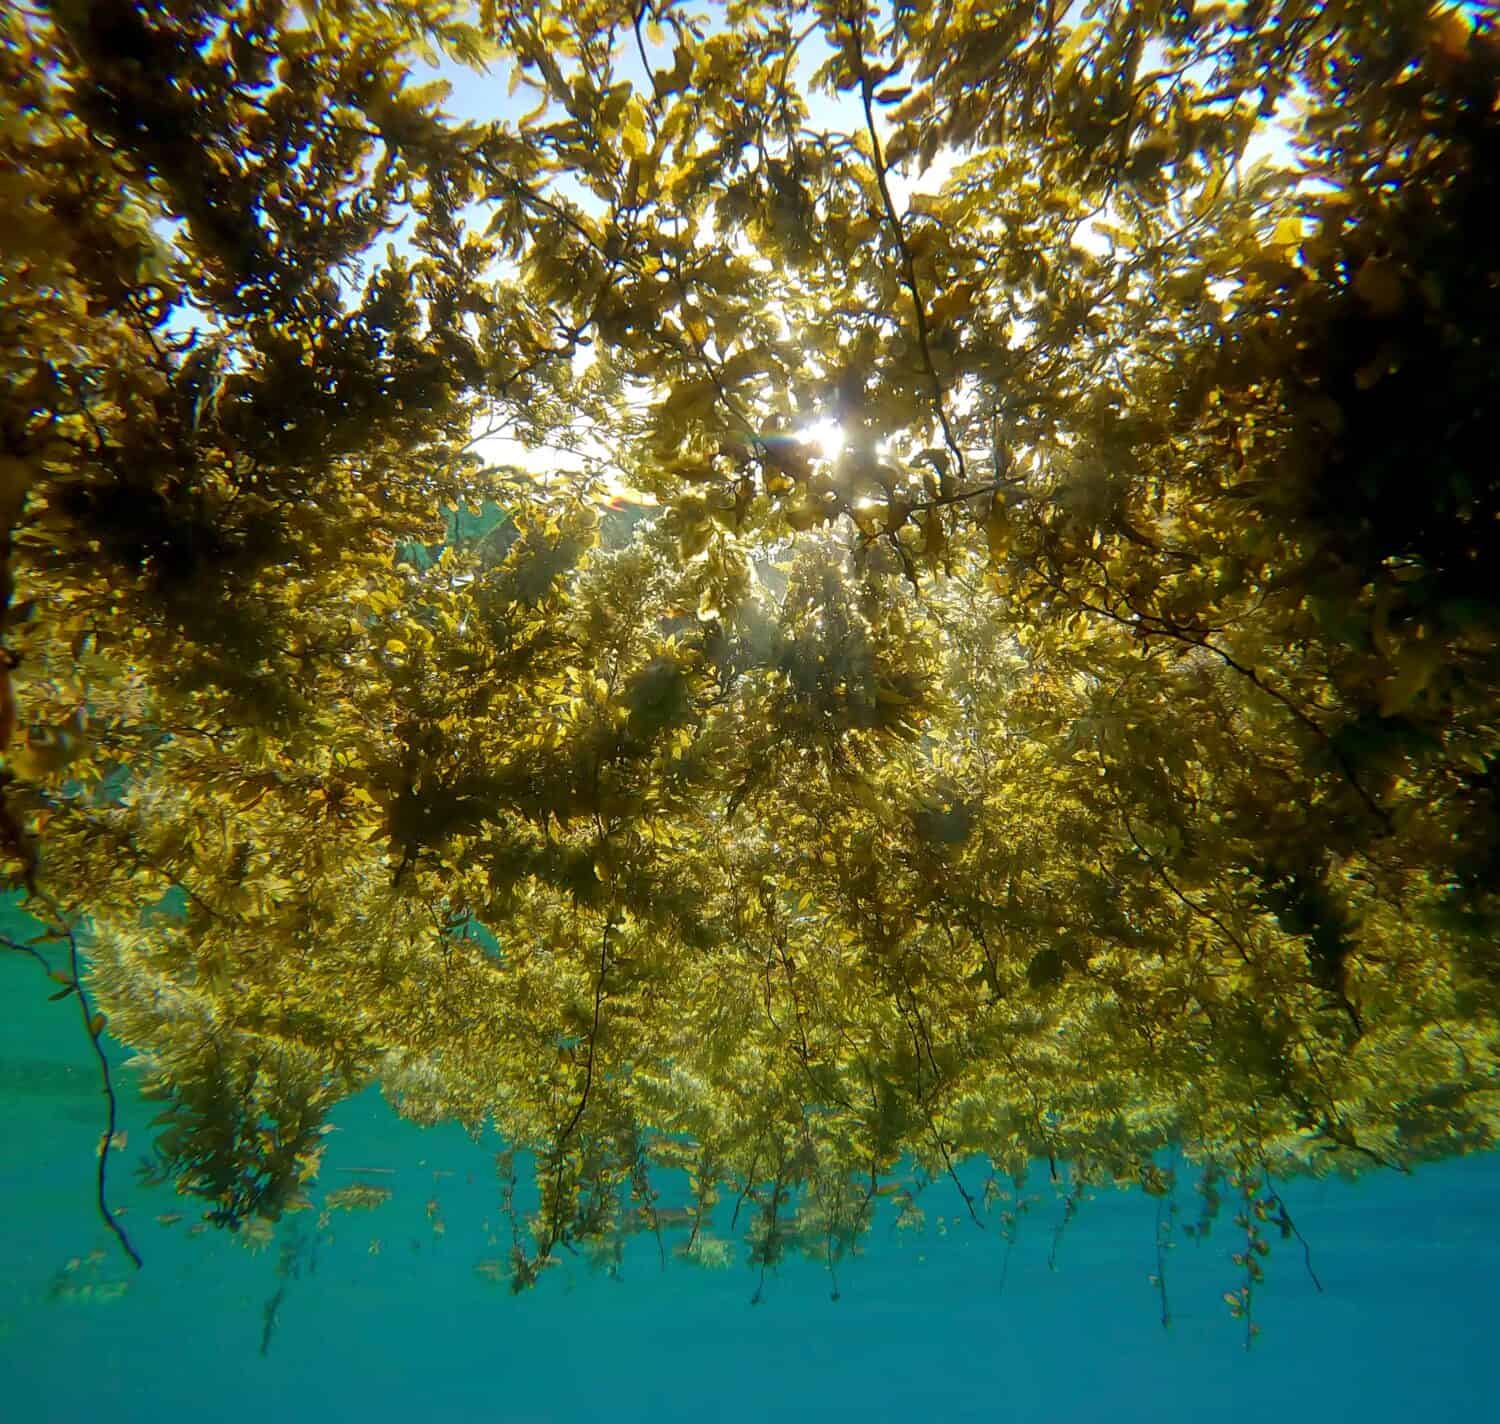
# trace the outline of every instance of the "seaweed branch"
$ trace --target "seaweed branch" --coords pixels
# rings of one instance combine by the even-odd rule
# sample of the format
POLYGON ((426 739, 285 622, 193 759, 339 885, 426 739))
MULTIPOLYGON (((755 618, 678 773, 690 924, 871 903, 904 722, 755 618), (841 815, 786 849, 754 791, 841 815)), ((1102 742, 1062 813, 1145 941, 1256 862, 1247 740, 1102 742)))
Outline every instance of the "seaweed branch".
POLYGON ((1054 1229, 1047 1261, 1049 1271, 1057 1271, 1056 1261, 1062 1240, 1068 1226, 1076 1215, 1087 1184, 1085 1177, 1075 1164, 1073 1178, 1064 1203, 1063 1215, 1054 1229))
POLYGON ((830 1278, 830 1300, 836 1304, 841 1298, 841 1291, 838 1280, 836 1265, 836 1257, 834 1247, 834 1230, 831 1224, 827 1229, 825 1243, 825 1258, 827 1270, 830 1278))
MULTIPOLYGON (((1020 1218, 1028 1210, 1029 1204, 1024 1194, 1025 1174, 1024 1169, 1012 1177, 1014 1191, 1013 1204, 1010 1208, 1002 1207, 1000 1215, 1000 1234, 1005 1243, 1001 1272, 997 1288, 997 1298, 1003 1294, 1008 1278, 1011 1260, 1018 1236, 1020 1218)), ((985 1183, 985 1202, 987 1211, 992 1201, 1004 1199, 1006 1195, 992 1173, 985 1183)))
MULTIPOLYGON (((924 373, 928 378, 933 406, 947 449, 952 454, 960 485, 968 485, 966 461, 947 412, 944 387, 934 362, 925 306, 917 275, 914 255, 892 196, 887 177, 887 163, 877 129, 872 105, 876 81, 868 66, 858 28, 853 20, 846 20, 849 29, 850 51, 854 63, 866 128, 872 151, 872 163, 884 215, 900 257, 903 281, 913 305, 916 338, 924 373)), ((984 491, 968 491, 963 499, 984 491)))
POLYGON ((1243 1169, 1234 1181, 1242 1199, 1242 1208, 1235 1216, 1234 1223, 1244 1234, 1244 1248, 1231 1254, 1231 1261, 1244 1272, 1240 1287, 1223 1294, 1232 1318, 1244 1321, 1244 1349, 1250 1350, 1261 1329, 1253 1314, 1255 1288, 1264 1281, 1264 1273, 1259 1260, 1269 1254, 1270 1246, 1260 1228, 1260 1223, 1269 1219, 1271 1200, 1257 1198, 1255 1178, 1243 1169))
POLYGON ((262 1312, 263 1319, 259 1353, 262 1358, 267 1357, 278 1321, 279 1309, 286 1292, 286 1286, 284 1281, 266 1302, 262 1312))
POLYGON ((1169 1329, 1172 1321, 1167 1284, 1167 1255, 1174 1245, 1172 1238, 1178 1210, 1175 1192, 1176 1186, 1175 1171, 1169 1171, 1147 1181, 1147 1191, 1158 1185, 1166 1189, 1153 1191, 1156 1204, 1154 1237, 1155 1269, 1150 1279, 1158 1294, 1160 1323, 1164 1329, 1169 1329))
POLYGON ((1277 1214, 1273 1220, 1284 1241, 1293 1237, 1302 1245, 1306 1272, 1319 1293, 1323 1292, 1322 1284, 1313 1267, 1310 1246, 1296 1225, 1275 1185, 1269 1168, 1263 1165, 1265 1189, 1270 1201, 1276 1208, 1277 1214))
POLYGON ((25 945, 6 936, 0 936, 0 945, 32 958, 63 986, 52 998, 77 997, 82 1021, 98 1066, 102 1093, 106 1102, 106 1126, 98 1149, 95 1179, 96 1206, 100 1216, 134 1266, 139 1269, 144 1263, 108 1203, 107 1192, 108 1159, 115 1140, 118 1117, 118 1105, 112 1082, 108 1061, 101 1042, 105 1024, 104 1015, 93 1011, 81 981, 79 951, 75 932, 55 900, 38 890, 34 895, 46 905, 58 923, 47 928, 37 941, 25 945), (68 969, 54 971, 45 957, 34 946, 36 942, 65 942, 68 948, 68 969))

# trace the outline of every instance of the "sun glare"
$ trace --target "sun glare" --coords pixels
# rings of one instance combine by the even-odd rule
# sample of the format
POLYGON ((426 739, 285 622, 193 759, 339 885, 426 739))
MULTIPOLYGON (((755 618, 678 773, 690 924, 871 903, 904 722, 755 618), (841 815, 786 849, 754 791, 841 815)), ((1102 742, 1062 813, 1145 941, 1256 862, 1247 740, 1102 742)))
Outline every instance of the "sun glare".
POLYGON ((798 432, 798 439, 805 444, 812 445, 824 459, 835 459, 845 445, 845 436, 840 424, 832 419, 823 419, 798 432))

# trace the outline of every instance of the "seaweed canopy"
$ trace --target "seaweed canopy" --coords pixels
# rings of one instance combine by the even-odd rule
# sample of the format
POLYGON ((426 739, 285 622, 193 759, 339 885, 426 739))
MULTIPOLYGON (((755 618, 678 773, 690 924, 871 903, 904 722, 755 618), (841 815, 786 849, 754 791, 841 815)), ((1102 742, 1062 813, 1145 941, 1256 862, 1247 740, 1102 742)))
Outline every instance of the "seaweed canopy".
POLYGON ((689 1171, 687 1257, 717 1256, 710 1204, 739 1202, 742 1259, 769 1270, 792 1248, 836 1262, 860 1240, 898 1162, 955 1181, 980 1157, 1004 1180, 1045 1159, 1059 1182, 1155 1182, 1163 1146, 1228 1177, 1245 1197, 1247 1291, 1283 1175, 1406 1164, 1496 1143, 1500 621, 1493 415, 1500 309, 1487 234, 1500 196, 1500 47, 1475 6, 1184 5, 812 7, 487 3, 465 18, 446 0, 294 6, 103 1, 0 16, 0 198, 16 229, 0 257, 0 372, 15 395, 0 418, 0 858, 47 930, 29 953, 99 1047, 106 1019, 164 1103, 151 1170, 233 1229, 304 1205, 331 1105, 375 1081, 415 1121, 491 1125, 535 1167, 534 1200, 502 1166, 506 1274, 522 1287, 580 1242, 607 1265, 622 1234, 671 1235, 653 1174, 689 1171), (427 60, 509 74, 532 112, 454 120, 427 60), (1279 109, 1298 163, 1252 163, 1279 109))

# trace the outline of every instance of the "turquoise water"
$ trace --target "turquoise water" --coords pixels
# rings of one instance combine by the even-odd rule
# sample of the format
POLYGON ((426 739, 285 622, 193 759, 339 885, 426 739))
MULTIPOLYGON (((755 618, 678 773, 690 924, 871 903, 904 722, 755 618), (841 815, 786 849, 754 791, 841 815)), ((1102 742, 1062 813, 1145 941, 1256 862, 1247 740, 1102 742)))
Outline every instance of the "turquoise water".
MULTIPOLYGON (((34 964, 0 958, 6 1033, 0 1052, 0 1421, 143 1424, 171 1421, 495 1421, 935 1420, 1162 1421, 1402 1420, 1494 1415, 1500 1394, 1496 1348, 1500 1159, 1479 1157, 1396 1175, 1286 1185, 1283 1194, 1311 1248, 1323 1294, 1308 1280, 1297 1244, 1276 1241, 1255 1311, 1265 1331, 1249 1353, 1220 1296, 1236 1284, 1232 1199, 1207 1242, 1178 1237, 1166 1260, 1173 1324, 1163 1331, 1154 1287, 1156 1203, 1138 1192, 1091 1194, 1054 1246, 1064 1202, 1040 1170, 1009 1261, 996 1225, 976 1231, 950 1182, 924 1190, 925 1229, 900 1232, 882 1218, 861 1256, 841 1264, 835 1303, 826 1270, 798 1259, 767 1279, 763 1304, 751 1306, 757 1276, 743 1263, 712 1273, 660 1258, 650 1237, 633 1237, 616 1281, 571 1257, 520 1298, 474 1269, 505 1254, 491 1139, 474 1144, 459 1129, 422 1131, 393 1117, 376 1093, 345 1104, 336 1117, 321 1185, 385 1184, 393 1195, 376 1211, 291 1216, 261 1253, 213 1230, 188 1236, 195 1214, 167 1191, 134 1180, 156 1106, 135 1101, 120 1070, 127 1148, 115 1157, 113 1193, 146 1266, 133 1271, 93 1213, 91 1171, 102 1106, 72 1007, 45 1003, 47 986, 34 964), (267 1339, 267 1304, 282 1291, 267 1339)), ((1185 1179, 1178 1221, 1191 1222, 1198 1203, 1185 1179)))

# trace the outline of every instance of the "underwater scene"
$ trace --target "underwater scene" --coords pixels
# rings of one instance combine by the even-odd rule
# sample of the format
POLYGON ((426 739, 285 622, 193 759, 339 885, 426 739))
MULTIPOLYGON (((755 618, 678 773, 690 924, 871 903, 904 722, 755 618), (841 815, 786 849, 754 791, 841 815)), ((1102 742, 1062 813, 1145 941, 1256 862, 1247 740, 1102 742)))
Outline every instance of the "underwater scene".
POLYGON ((1375 1424, 1500 1418, 1500 15, 1494 0, 7 0, 0 25, 0 1424, 702 1424, 706 1421, 1375 1424))

